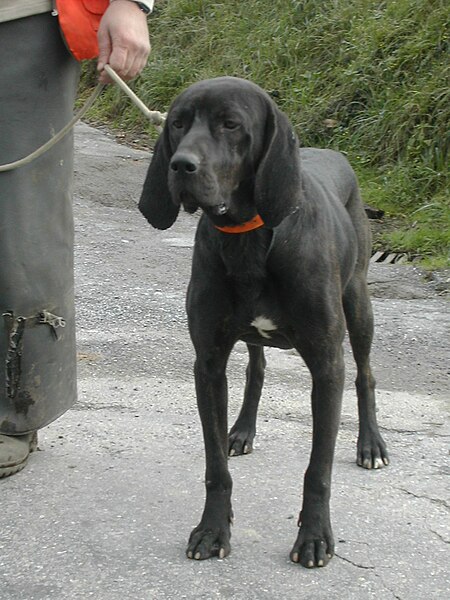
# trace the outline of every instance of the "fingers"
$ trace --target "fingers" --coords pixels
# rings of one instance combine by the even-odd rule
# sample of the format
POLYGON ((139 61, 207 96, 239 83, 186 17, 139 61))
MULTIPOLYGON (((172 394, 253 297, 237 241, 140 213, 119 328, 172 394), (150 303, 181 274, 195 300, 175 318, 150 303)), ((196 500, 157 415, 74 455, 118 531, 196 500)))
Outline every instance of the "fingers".
POLYGON ((122 79, 127 80, 135 78, 142 70, 145 67, 150 49, 149 45, 144 48, 130 41, 129 43, 123 44, 116 43, 113 47, 108 62, 111 67, 122 79))
POLYGON ((98 33, 99 55, 97 68, 100 74, 99 79, 101 83, 111 83, 110 78, 103 71, 105 64, 109 64, 122 79, 129 80, 137 76, 145 66, 150 52, 150 45, 147 21, 145 16, 134 3, 118 1, 111 3, 101 21, 98 33))
POLYGON ((150 50, 150 44, 144 47, 136 45, 132 42, 128 43, 124 43, 112 42, 109 46, 105 45, 105 52, 99 56, 98 64, 97 68, 100 74, 99 79, 101 83, 111 83, 111 80, 105 72, 103 71, 105 64, 109 64, 120 77, 126 81, 135 78, 145 67, 150 50))

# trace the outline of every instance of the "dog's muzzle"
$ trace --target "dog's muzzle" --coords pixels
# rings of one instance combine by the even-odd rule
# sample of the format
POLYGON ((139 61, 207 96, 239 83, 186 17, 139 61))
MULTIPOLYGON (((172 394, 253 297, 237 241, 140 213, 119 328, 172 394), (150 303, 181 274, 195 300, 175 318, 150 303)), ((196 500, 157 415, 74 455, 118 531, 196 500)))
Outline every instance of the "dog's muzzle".
POLYGON ((225 215, 228 211, 228 207, 224 204, 226 203, 220 203, 218 206, 213 208, 213 212, 220 216, 225 215))
POLYGON ((210 211, 217 216, 223 216, 228 212, 228 208, 224 201, 219 202, 218 187, 215 177, 208 176, 208 171, 205 169, 201 169, 201 160, 199 156, 193 152, 185 151, 175 153, 172 158, 169 165, 169 187, 175 202, 182 204, 187 212, 194 212, 199 205, 205 210, 210 211), (202 190, 201 197, 198 193, 197 190, 202 190))

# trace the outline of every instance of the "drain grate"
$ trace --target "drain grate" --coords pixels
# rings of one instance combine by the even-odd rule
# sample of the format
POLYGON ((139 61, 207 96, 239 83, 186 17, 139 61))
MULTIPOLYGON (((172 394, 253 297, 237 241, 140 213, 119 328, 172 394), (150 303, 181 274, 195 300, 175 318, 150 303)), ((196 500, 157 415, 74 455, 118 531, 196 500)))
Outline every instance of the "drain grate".
POLYGON ((407 253, 394 253, 387 251, 377 251, 371 256, 370 262, 374 263, 393 264, 399 264, 407 262, 408 258, 407 253))

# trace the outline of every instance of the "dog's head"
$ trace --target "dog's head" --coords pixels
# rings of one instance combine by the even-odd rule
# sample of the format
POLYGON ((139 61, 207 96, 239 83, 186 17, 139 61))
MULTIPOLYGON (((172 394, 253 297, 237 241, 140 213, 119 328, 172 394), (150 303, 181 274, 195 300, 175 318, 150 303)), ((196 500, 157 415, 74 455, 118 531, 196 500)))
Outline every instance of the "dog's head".
POLYGON ((288 120, 266 93, 254 84, 238 78, 223 77, 195 83, 178 96, 170 108, 164 129, 156 145, 154 155, 148 171, 139 205, 141 212, 154 227, 165 230, 176 220, 181 204, 188 212, 193 212, 199 207, 219 226, 240 224, 259 214, 267 227, 274 227, 298 208, 300 189, 300 170, 297 138, 288 120))

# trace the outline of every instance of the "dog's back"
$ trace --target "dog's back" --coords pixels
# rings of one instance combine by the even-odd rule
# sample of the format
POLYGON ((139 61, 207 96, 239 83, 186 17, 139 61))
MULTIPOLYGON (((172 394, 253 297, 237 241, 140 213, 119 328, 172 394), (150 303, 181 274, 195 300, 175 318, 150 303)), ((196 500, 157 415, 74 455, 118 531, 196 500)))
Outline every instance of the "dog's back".
POLYGON ((327 195, 332 194, 337 198, 345 205, 357 187, 357 182, 355 174, 350 164, 343 154, 339 152, 327 149, 307 148, 301 148, 300 151, 302 174, 302 178, 309 178, 314 181, 316 185, 327 190, 327 195))
POLYGON ((339 152, 327 149, 300 148, 303 186, 308 188, 306 195, 312 202, 320 201, 329 206, 339 217, 340 225, 346 224, 347 231, 342 232, 344 236, 353 234, 348 229, 349 222, 340 207, 344 206, 351 224, 351 228, 354 233, 357 253, 357 268, 366 271, 371 251, 371 231, 361 198, 356 174, 345 156, 339 152))

